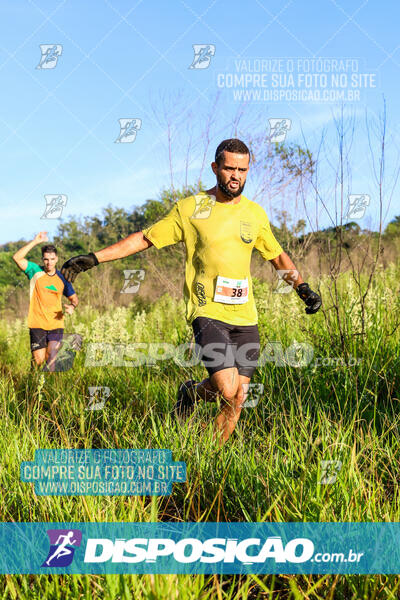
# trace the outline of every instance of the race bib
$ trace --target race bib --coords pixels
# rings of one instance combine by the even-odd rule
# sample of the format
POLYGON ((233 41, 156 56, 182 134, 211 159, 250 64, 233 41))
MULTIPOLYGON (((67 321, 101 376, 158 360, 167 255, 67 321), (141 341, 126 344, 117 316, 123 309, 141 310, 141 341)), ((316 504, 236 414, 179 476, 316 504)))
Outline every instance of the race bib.
POLYGON ((229 304, 245 304, 248 300, 248 279, 235 279, 218 276, 217 279, 214 298, 214 302, 219 302, 229 304))

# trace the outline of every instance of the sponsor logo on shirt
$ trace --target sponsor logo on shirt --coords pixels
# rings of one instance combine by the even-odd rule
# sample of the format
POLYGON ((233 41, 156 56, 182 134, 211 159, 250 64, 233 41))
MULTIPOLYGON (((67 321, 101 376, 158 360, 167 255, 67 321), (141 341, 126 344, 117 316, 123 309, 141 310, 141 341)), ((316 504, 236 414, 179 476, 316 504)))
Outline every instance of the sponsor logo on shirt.
POLYGON ((253 236, 252 225, 250 222, 240 221, 240 236, 243 242, 247 243, 251 243, 253 240, 253 236))
POLYGON ((198 306, 202 306, 206 305, 206 299, 204 285, 198 282, 197 281, 195 292, 197 296, 198 300, 198 306))

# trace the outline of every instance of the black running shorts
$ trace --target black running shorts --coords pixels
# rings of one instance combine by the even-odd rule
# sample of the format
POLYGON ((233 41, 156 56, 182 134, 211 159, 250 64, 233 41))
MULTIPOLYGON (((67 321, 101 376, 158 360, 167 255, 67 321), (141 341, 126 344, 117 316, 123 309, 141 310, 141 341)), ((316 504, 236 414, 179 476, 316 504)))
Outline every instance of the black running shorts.
POLYGON ((47 348, 47 346, 50 341, 57 341, 61 342, 63 337, 63 328, 61 328, 50 330, 46 330, 39 328, 30 328, 30 344, 32 352, 39 349, 43 348, 47 348))
POLYGON ((260 351, 260 343, 258 325, 242 326, 234 325, 206 317, 197 317, 192 323, 196 343, 201 349, 201 358, 210 376, 221 369, 236 367, 239 374, 251 378, 256 368, 260 351))

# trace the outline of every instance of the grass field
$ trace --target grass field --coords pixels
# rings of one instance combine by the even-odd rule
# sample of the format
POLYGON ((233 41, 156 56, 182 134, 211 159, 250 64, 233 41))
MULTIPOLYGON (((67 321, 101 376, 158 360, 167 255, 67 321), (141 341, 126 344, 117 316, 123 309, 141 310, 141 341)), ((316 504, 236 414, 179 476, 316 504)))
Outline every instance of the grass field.
MULTIPOLYGON (((399 290, 400 266, 378 270, 366 301, 365 332, 362 336, 357 287, 349 273, 339 276, 340 302, 335 308, 330 300, 329 279, 320 281, 325 310, 311 316, 304 313, 304 306, 295 294, 273 294, 269 285, 255 281, 262 348, 268 342, 279 341, 286 350, 294 341, 312 344, 315 358, 307 367, 276 366, 272 359, 256 371, 253 382, 265 384, 263 397, 255 408, 244 408, 238 425, 229 442, 220 450, 212 443, 212 421, 217 407, 211 403, 199 406, 194 418, 182 427, 171 418, 178 382, 188 378, 203 379, 207 371, 200 365, 182 369, 172 360, 160 361, 153 367, 84 367, 87 342, 123 343, 132 341, 181 343, 192 339, 191 329, 185 323, 183 301, 177 302, 166 295, 140 313, 133 305, 91 315, 89 307, 80 306, 66 330, 82 334, 84 343, 70 372, 51 374, 29 373, 30 357, 26 322, 2 323, 0 333, 1 376, 0 431, 2 462, 0 477, 2 492, 0 521, 146 522, 153 521, 400 521, 399 475, 400 447, 399 290), (171 448, 174 459, 187 463, 187 483, 174 485, 172 496, 160 497, 35 497, 33 486, 19 481, 20 461, 33 460, 37 448, 171 448), (111 392, 103 411, 86 411, 89 398, 88 386, 108 386, 111 392), (342 465, 334 484, 320 484, 322 460, 339 460, 342 465)), ((347 599, 399 598, 400 580, 397 576, 178 576, 174 575, 118 576, 2 576, 1 598, 170 599, 340 598, 347 599)))

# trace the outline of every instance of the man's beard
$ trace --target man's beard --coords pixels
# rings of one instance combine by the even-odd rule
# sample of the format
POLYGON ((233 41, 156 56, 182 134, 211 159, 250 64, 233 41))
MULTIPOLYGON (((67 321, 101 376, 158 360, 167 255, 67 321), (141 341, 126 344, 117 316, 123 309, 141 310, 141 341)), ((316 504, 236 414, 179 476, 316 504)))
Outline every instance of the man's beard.
POLYGON ((236 190, 231 190, 226 186, 222 183, 222 179, 217 173, 217 179, 218 187, 222 192, 225 195, 230 198, 235 198, 239 196, 242 192, 245 186, 245 182, 241 187, 240 184, 236 190))

